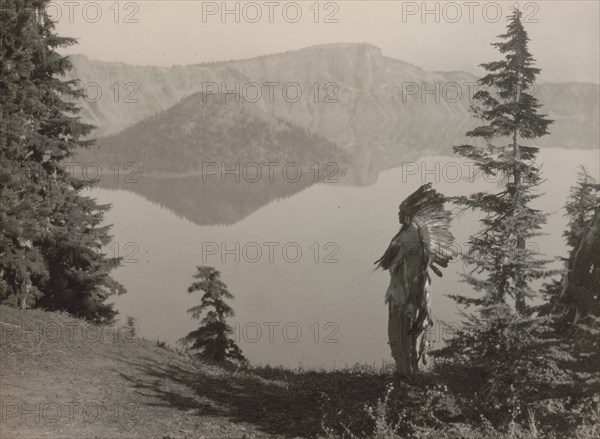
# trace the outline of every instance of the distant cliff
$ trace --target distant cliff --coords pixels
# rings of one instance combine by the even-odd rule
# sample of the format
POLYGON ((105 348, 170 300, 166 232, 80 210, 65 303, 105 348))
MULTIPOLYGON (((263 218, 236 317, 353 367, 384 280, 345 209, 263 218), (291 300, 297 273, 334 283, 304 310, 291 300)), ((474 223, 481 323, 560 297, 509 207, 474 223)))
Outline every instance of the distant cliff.
MULTIPOLYGON (((345 183, 362 186, 376 181, 380 172, 426 155, 452 154, 452 145, 463 142, 465 132, 478 123, 468 112, 477 84, 477 78, 466 72, 429 72, 403 61, 384 56, 380 49, 370 44, 332 44, 243 60, 170 67, 132 66, 121 63, 92 61, 81 55, 71 57, 74 68, 68 73, 68 78, 79 78, 88 89, 88 99, 80 101, 83 119, 97 126, 94 136, 98 138, 121 132, 139 122, 134 131, 145 138, 144 129, 155 131, 149 118, 172 107, 189 96, 204 90, 207 94, 232 91, 242 97, 242 107, 259 118, 289 122, 325 138, 351 153, 353 163, 343 179, 345 183)), ((562 83, 558 84, 541 84, 536 92, 543 106, 542 111, 556 121, 550 128, 551 135, 533 141, 536 146, 581 149, 597 148, 600 143, 599 85, 588 83, 562 83)), ((121 162, 132 159, 122 155, 125 149, 134 150, 122 137, 99 143, 105 153, 122 154, 116 157, 121 162)), ((147 156, 146 164, 166 156, 171 160, 169 147, 153 149, 154 157, 147 156)), ((186 136, 185 130, 180 132, 164 125, 164 129, 175 136, 186 136)), ((123 134, 131 139, 133 131, 123 134)), ((180 116, 194 119, 193 114, 180 116)))
MULTIPOLYGON (((98 126, 97 137, 115 133, 175 104, 183 98, 207 88, 209 83, 218 84, 219 89, 234 89, 237 82, 241 88, 252 82, 260 84, 262 95, 254 105, 269 113, 310 129, 345 147, 352 144, 362 137, 367 137, 380 127, 413 121, 434 120, 461 120, 469 118, 468 110, 477 78, 465 72, 427 72, 416 66, 383 55, 380 49, 370 44, 334 44, 313 47, 244 60, 171 67, 134 66, 121 63, 93 61, 81 55, 70 57, 74 67, 68 74, 68 78, 79 78, 88 88, 88 101, 81 101, 83 119, 98 126), (287 93, 293 98, 298 87, 303 95, 295 104, 282 97, 284 85, 294 83, 287 93), (270 98, 267 83, 280 83, 270 87, 274 95, 270 98)), ((592 124, 588 130, 595 131, 599 117, 599 85, 590 83, 563 83, 559 84, 541 84, 537 95, 550 117, 557 119, 580 119, 592 124)), ((253 87, 246 87, 246 97, 253 99, 255 95, 253 87)))

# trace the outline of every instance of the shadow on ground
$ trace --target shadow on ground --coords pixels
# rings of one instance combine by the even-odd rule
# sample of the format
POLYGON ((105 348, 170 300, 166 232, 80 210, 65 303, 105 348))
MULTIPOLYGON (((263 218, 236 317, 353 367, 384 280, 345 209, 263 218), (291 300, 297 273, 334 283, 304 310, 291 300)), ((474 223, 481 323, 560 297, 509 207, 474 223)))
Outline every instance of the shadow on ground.
POLYGON ((371 430, 372 423, 365 413, 365 404, 373 405, 384 395, 386 386, 393 381, 387 374, 362 373, 354 368, 340 371, 294 371, 276 368, 258 368, 242 371, 238 371, 200 363, 194 366, 183 363, 158 364, 151 358, 141 358, 139 362, 123 361, 131 367, 131 374, 121 374, 128 381, 142 394, 152 394, 166 405, 200 417, 224 417, 228 422, 252 424, 264 433, 288 437, 315 437, 323 432, 321 427, 323 422, 329 424, 331 420, 337 427, 346 428, 358 433, 371 430))

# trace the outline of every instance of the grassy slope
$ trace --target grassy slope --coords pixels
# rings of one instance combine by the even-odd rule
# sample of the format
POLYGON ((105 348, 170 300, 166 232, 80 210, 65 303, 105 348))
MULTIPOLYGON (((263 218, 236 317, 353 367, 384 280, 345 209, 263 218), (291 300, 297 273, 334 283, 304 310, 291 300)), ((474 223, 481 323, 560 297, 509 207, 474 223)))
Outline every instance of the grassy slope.
POLYGON ((387 408, 399 424, 403 437, 451 438, 458 437, 484 437, 456 423, 461 417, 451 396, 427 373, 411 383, 394 380, 388 370, 361 366, 335 371, 307 371, 265 367, 240 370, 201 363, 148 341, 132 338, 127 328, 115 329, 93 326, 64 314, 32 310, 21 310, 0 306, 0 438, 193 438, 338 437, 340 433, 350 432, 361 437, 377 428, 377 421, 365 409, 365 405, 378 409, 377 404, 392 383, 394 388, 388 392, 387 408), (323 424, 335 435, 326 435, 323 424), (426 426, 424 432, 417 425, 426 426))
POLYGON ((267 437, 258 428, 237 418, 232 405, 225 400, 212 399, 206 396, 207 392, 198 390, 195 377, 200 376, 209 383, 226 379, 227 372, 212 366, 195 364, 184 357, 143 340, 132 339, 124 328, 117 337, 117 331, 88 325, 67 315, 36 310, 18 310, 0 305, 0 406, 2 410, 0 421, 0 438, 131 438, 240 437, 267 437))
MULTIPOLYGON (((197 362, 170 350, 157 347, 155 343, 130 337, 127 329, 98 328, 64 314, 32 310, 21 310, 0 306, 0 401, 2 408, 0 438, 195 438, 313 437, 322 434, 321 425, 324 419, 339 430, 342 423, 358 433, 372 424, 364 410, 364 404, 375 404, 392 380, 387 372, 356 368, 339 371, 303 371, 278 368, 256 368, 238 371, 197 362)), ((402 399, 409 402, 409 396, 405 394, 402 399)))

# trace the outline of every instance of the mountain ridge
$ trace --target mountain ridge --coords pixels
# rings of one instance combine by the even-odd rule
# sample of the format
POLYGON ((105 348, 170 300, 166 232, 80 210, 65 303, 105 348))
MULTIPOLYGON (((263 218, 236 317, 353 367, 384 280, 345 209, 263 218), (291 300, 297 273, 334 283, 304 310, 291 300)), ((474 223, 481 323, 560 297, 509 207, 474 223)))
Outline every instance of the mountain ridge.
POLYGON ((347 166, 349 156, 329 140, 245 102, 236 103, 236 96, 205 95, 199 91, 186 97, 172 107, 154 114, 116 134, 99 139, 95 149, 84 151, 81 156, 96 160, 108 165, 116 160, 136 162, 142 175, 200 175, 207 163, 250 164, 261 162, 283 163, 292 162, 307 169, 315 163, 339 162, 340 167, 347 166))
MULTIPOLYGON (((476 77, 463 71, 428 72, 415 65, 384 55, 381 49, 369 43, 339 43, 314 46, 245 59, 166 67, 148 66, 135 66, 120 62, 94 61, 83 55, 71 56, 73 69, 66 74, 67 79, 79 78, 90 90, 91 99, 81 101, 83 120, 99 127, 94 136, 101 137, 119 132, 151 115, 168 108, 211 83, 226 85, 275 82, 283 84, 298 83, 303 93, 303 99, 295 104, 283 101, 280 94, 274 102, 266 102, 263 95, 258 103, 263 109, 322 135, 344 147, 350 147, 358 135, 369 135, 381 124, 411 120, 456 118, 465 119, 470 118, 468 84, 476 82, 476 77), (338 103, 323 103, 323 98, 334 89, 325 90, 326 84, 334 84, 338 103), (453 90, 454 83, 460 87, 460 99, 453 103, 452 95, 444 96, 453 90), (316 84, 319 92, 319 102, 313 102, 316 91, 310 88, 316 84), (439 87, 434 96, 426 92, 439 87), (415 85, 422 89, 413 93, 415 85), (99 88, 101 96, 96 93, 99 88)), ((597 119, 599 86, 594 83, 545 83, 540 85, 540 99, 552 117, 597 119)))

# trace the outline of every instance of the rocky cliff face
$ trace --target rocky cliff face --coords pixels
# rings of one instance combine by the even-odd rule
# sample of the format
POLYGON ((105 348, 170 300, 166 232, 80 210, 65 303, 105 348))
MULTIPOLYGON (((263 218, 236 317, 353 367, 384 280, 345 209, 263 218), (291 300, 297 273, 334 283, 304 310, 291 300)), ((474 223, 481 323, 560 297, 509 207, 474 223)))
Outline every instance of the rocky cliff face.
MULTIPOLYGON (((452 145, 464 141, 464 134, 477 123, 468 112, 474 94, 478 89, 476 76, 463 72, 428 72, 403 61, 384 56, 380 49, 370 44, 336 44, 319 46, 243 60, 170 67, 135 66, 89 60, 83 56, 72 56, 73 69, 68 74, 68 78, 80 78, 82 86, 88 86, 88 99, 81 101, 83 119, 99 127, 94 135, 98 138, 121 132, 127 128, 173 106, 195 92, 218 93, 229 90, 237 93, 248 103, 264 113, 290 122, 328 139, 352 154, 352 165, 345 177, 346 183, 363 185, 375 182, 380 171, 425 155, 452 154, 452 145)), ((599 85, 588 83, 563 83, 559 84, 541 84, 536 93, 543 105, 542 111, 547 113, 556 121, 551 127, 551 135, 535 140, 535 145, 565 148, 596 148, 599 144, 599 85)))
MULTIPOLYGON (((73 69, 68 74, 68 78, 79 78, 88 88, 88 99, 81 102, 83 119, 98 126, 97 137, 113 134, 175 104, 185 97, 199 91, 211 92, 216 86, 218 92, 237 89, 242 96, 269 113, 284 118, 325 136, 346 148, 372 136, 376 131, 408 123, 421 123, 425 120, 467 120, 470 98, 476 89, 474 76, 463 72, 426 72, 416 66, 383 55, 380 49, 370 44, 336 44, 319 46, 243 60, 174 67, 133 66, 120 63, 93 61, 81 55, 72 57, 73 69)), ((579 83, 541 84, 538 94, 546 112, 555 119, 582 119, 597 122, 589 129, 597 131, 599 88, 597 84, 579 83)))
MULTIPOLYGON (((165 68, 93 61, 81 56, 72 57, 73 68, 68 78, 79 78, 88 89, 88 99, 81 102, 83 119, 100 127, 94 136, 101 137, 94 148, 80 153, 81 162, 136 163, 136 170, 145 177, 128 188, 199 224, 231 224, 274 199, 293 195, 315 183, 313 179, 296 182, 278 181, 269 184, 209 182, 197 175, 204 162, 295 161, 303 164, 333 162, 341 164, 336 177, 344 184, 363 186, 375 182, 381 171, 427 156, 452 154, 452 146, 464 142, 466 132, 478 124, 469 113, 470 99, 476 90, 476 77, 464 72, 427 72, 416 66, 384 56, 378 48, 369 44, 338 44, 320 46, 244 60, 165 68), (221 207, 208 209, 218 199, 221 207)), ((598 85, 577 83, 543 84, 537 92, 545 112, 555 119, 550 136, 535 140, 537 145, 566 148, 594 148, 599 146, 598 85)))

